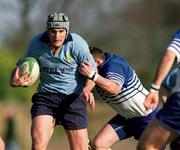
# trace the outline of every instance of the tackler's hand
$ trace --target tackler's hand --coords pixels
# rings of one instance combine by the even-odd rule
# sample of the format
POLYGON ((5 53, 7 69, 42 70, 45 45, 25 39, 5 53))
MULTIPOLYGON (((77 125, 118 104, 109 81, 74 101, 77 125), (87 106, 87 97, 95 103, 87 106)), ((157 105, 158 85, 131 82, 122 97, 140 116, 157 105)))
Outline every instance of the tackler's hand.
POLYGON ((80 66, 79 68, 79 72, 83 75, 90 78, 90 77, 92 73, 93 72, 94 72, 92 68, 92 66, 88 61, 84 61, 80 66))

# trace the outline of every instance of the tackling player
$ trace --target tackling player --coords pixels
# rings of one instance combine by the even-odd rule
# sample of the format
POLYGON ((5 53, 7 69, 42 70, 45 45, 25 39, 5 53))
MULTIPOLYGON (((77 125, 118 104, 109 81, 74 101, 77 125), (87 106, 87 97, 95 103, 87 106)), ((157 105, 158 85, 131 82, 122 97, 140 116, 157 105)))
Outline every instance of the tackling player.
POLYGON ((110 150, 112 145, 119 141, 124 140, 130 137, 134 136, 135 139, 139 139, 141 134, 147 125, 155 115, 158 110, 156 109, 154 110, 150 109, 146 110, 144 106, 144 102, 149 92, 144 88, 137 75, 133 69, 129 66, 126 60, 121 57, 105 52, 98 48, 94 47, 89 49, 93 56, 96 63, 98 69, 98 73, 94 72, 90 63, 86 61, 86 62, 82 63, 80 69, 79 68, 80 73, 89 78, 95 82, 97 86, 97 91, 104 101, 114 109, 118 113, 114 117, 109 120, 107 124, 103 127, 91 142, 93 149, 100 150, 110 150), (92 78, 88 77, 93 74, 92 78))

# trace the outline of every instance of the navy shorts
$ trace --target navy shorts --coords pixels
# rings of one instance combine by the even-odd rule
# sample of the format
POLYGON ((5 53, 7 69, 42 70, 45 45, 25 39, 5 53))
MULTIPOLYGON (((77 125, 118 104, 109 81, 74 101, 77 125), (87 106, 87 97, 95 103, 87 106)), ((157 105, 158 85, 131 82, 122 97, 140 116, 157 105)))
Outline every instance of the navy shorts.
POLYGON ((88 123, 87 114, 87 108, 86 110, 87 105, 86 102, 80 94, 75 94, 67 95, 63 94, 45 93, 35 93, 32 98, 32 103, 31 112, 32 118, 39 115, 50 115, 54 117, 56 121, 56 125, 63 125, 64 129, 75 130, 87 128, 88 123))
POLYGON ((167 101, 162 108, 157 114, 156 116, 157 120, 159 120, 162 124, 171 129, 175 132, 180 135, 180 92, 176 93, 174 93, 168 97, 167 101))
POLYGON ((143 117, 136 117, 127 119, 122 116, 119 114, 118 114, 111 119, 108 123, 109 124, 110 124, 117 134, 120 140, 122 140, 126 139, 130 137, 134 137, 135 139, 139 139, 139 138, 146 127, 152 119, 156 114, 158 111, 158 109, 155 109, 154 111, 147 116, 143 117))

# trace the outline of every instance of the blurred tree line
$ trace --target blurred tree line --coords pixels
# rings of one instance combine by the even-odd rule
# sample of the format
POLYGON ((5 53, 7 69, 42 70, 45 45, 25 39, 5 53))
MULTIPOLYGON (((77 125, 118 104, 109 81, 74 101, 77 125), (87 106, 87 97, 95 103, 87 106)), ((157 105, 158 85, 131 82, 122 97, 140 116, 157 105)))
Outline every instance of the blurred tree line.
POLYGON ((177 0, 150 0, 152 1, 144 0, 99 0, 95 1, 81 0, 21 0, 1 0, 0 3, 1 18, 0 22, 1 28, 0 27, 1 36, 0 63, 0 71, 1 69, 0 77, 1 81, 0 85, 0 99, 6 100, 12 98, 24 100, 30 98, 31 93, 35 91, 35 86, 20 90, 9 87, 8 82, 11 70, 15 65, 17 60, 21 58, 26 48, 31 37, 35 34, 46 30, 46 19, 48 14, 57 11, 66 13, 70 18, 70 31, 78 33, 84 37, 90 45, 99 47, 105 50, 122 56, 126 58, 131 66, 134 68, 147 88, 151 82, 157 65, 173 33, 179 28, 180 20, 180 2, 177 0))

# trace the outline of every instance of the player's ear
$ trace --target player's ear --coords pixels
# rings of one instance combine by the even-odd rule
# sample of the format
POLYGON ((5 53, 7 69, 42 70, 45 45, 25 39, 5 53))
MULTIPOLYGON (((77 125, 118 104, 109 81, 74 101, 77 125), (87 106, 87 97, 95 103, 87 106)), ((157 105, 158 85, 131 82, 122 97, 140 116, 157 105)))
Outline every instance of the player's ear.
POLYGON ((95 58, 95 62, 97 66, 101 64, 102 62, 102 60, 97 58, 96 60, 95 58))

